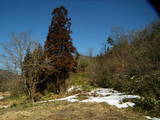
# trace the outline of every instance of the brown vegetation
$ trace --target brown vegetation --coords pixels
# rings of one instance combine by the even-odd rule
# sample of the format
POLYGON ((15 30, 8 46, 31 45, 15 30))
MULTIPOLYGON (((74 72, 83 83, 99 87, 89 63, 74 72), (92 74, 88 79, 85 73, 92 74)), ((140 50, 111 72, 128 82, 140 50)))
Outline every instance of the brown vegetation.
POLYGON ((68 18, 68 11, 63 6, 59 6, 61 7, 54 9, 54 11, 52 13, 53 16, 50 27, 49 26, 49 31, 47 39, 45 43, 45 48, 44 50, 46 58, 50 60, 50 63, 48 63, 54 67, 53 71, 55 71, 54 73, 49 75, 48 80, 50 82, 55 83, 54 85, 56 89, 56 90, 53 92, 58 93, 64 89, 65 87, 65 79, 69 77, 69 73, 74 70, 76 66, 76 62, 74 59, 73 55, 76 51, 75 47, 73 47, 72 42, 72 40, 70 36, 71 32, 70 27, 71 25, 70 18, 68 18))
POLYGON ((93 68, 91 72, 90 71, 91 77, 91 79, 93 79, 92 83, 96 86, 103 87, 112 87, 120 91, 123 91, 135 94, 138 94, 144 97, 146 101, 141 102, 138 106, 141 105, 143 106, 143 103, 145 103, 153 107, 147 111, 152 111, 152 112, 155 116, 156 112, 159 117, 160 104, 159 100, 160 96, 160 61, 160 33, 160 26, 159 28, 160 22, 157 22, 140 31, 137 31, 126 34, 117 34, 117 36, 112 38, 111 37, 108 41, 109 47, 101 55, 97 56, 95 62, 92 67, 93 68))
POLYGON ((16 74, 10 72, 6 70, 0 70, 0 91, 4 91, 2 92, 7 91, 11 91, 12 90, 11 85, 12 84, 16 81, 13 81, 16 79, 12 79, 16 77, 16 74))
POLYGON ((121 110, 114 107, 108 106, 107 104, 87 103, 76 103, 60 102, 57 102, 53 103, 46 103, 42 105, 34 105, 31 107, 23 108, 23 111, 21 108, 14 110, 14 108, 10 109, 7 110, 7 109, 2 112, 0 112, 0 120, 24 120, 136 120, 134 119, 141 120, 145 120, 145 118, 139 114, 136 113, 130 110, 125 110, 121 109, 121 110))

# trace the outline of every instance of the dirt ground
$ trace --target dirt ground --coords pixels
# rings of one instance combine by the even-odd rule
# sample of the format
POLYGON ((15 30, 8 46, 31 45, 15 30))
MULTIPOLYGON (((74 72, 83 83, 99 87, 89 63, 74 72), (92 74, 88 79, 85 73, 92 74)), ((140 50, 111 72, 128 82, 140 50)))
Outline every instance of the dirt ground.
POLYGON ((16 107, 0 110, 0 120, 145 120, 145 118, 143 116, 128 109, 118 109, 112 106, 110 106, 104 103, 99 103, 101 104, 95 103, 71 103, 63 101, 58 101, 60 102, 47 103, 39 104, 35 104, 31 106, 25 107, 16 107))

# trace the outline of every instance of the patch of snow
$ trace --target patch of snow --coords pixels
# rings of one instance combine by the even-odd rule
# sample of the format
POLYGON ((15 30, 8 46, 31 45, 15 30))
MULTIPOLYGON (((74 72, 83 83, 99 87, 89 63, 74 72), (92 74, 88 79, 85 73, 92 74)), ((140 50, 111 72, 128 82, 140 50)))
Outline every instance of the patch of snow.
MULTIPOLYGON (((96 89, 88 93, 88 94, 92 95, 93 93, 98 95, 102 95, 99 97, 97 97, 89 96, 88 99, 83 100, 81 101, 75 98, 79 97, 78 96, 78 94, 72 96, 64 97, 66 98, 61 98, 54 100, 48 100, 49 103, 50 102, 57 101, 61 101, 65 100, 71 102, 98 102, 96 103, 105 102, 109 104, 109 105, 113 105, 119 108, 123 108, 132 107, 135 105, 134 103, 130 102, 121 103, 122 100, 126 98, 132 99, 133 98, 140 98, 139 96, 135 95, 124 95, 124 93, 121 93, 115 90, 108 88, 98 88, 100 89, 96 89)), ((47 102, 47 101, 40 101, 40 103, 47 102)))
POLYGON ((0 108, 8 108, 10 106, 8 105, 0 105, 0 108))
MULTIPOLYGON (((0 108, 8 108, 10 106, 8 105, 0 105, 0 108)), ((2 96, 0 96, 0 100, 4 99, 4 97, 2 96)))
POLYGON ((8 106, 10 105, 4 105, 1 107, 6 108, 10 107, 8 106))
POLYGON ((104 102, 108 103, 109 105, 113 105, 117 107, 118 108, 126 108, 130 106, 131 107, 133 107, 135 104, 131 102, 121 103, 120 102, 121 98, 114 96, 110 96, 108 97, 91 97, 88 99, 81 101, 84 102, 95 102, 99 103, 104 102))
POLYGON ((113 105, 119 108, 123 108, 132 107, 135 105, 134 103, 130 102, 121 103, 122 100, 126 98, 132 99, 133 98, 139 98, 139 96, 136 96, 132 95, 134 96, 130 95, 124 95, 120 93, 111 93, 113 94, 110 93, 105 93, 105 94, 102 92, 101 96, 103 93, 103 95, 109 95, 110 94, 110 96, 96 97, 88 97, 90 98, 82 101, 83 102, 96 102, 100 103, 101 102, 105 102, 109 104, 109 105, 113 105))
POLYGON ((70 96, 63 98, 57 99, 54 101, 61 101, 66 100, 70 102, 76 102, 80 101, 76 99, 78 95, 77 93, 76 95, 70 96))
POLYGON ((153 117, 153 118, 149 116, 146 116, 144 117, 150 120, 160 120, 160 118, 153 117))
POLYGON ((3 96, 0 96, 0 100, 4 98, 3 96))
POLYGON ((114 94, 123 94, 118 92, 119 91, 114 90, 111 88, 99 88, 94 90, 93 90, 89 93, 93 94, 94 93, 99 95, 106 96, 114 94))
POLYGON ((66 91, 68 92, 77 91, 81 91, 81 89, 82 91, 81 86, 72 86, 66 91))
POLYGON ((80 101, 76 99, 78 95, 77 93, 76 95, 70 96, 63 98, 55 99, 51 100, 39 101, 36 103, 44 103, 49 102, 62 101, 66 100, 67 101, 72 102, 76 102, 80 101))
MULTIPOLYGON (((109 105, 113 105, 119 108, 123 108, 132 107, 135 105, 134 103, 130 102, 121 103, 122 100, 126 98, 132 99, 135 98, 140 98, 139 96, 135 95, 124 95, 124 93, 121 93, 117 91, 110 88, 101 88, 93 90, 87 94, 91 95, 94 94, 100 95, 102 96, 98 97, 89 96, 88 99, 83 100, 81 101, 75 98, 79 97, 78 96, 78 94, 72 96, 64 97, 66 98, 61 98, 53 100, 43 101, 39 101, 38 103, 52 102, 55 101, 61 101, 65 100, 71 102, 98 102, 96 103, 105 102, 109 104, 109 105)), ((67 91, 71 91, 76 88, 78 87, 72 87, 67 91)), ((82 88, 78 88, 79 90, 82 88)))
POLYGON ((36 103, 45 103, 49 101, 47 101, 39 101, 36 103))
POLYGON ((48 102, 54 102, 56 100, 48 100, 48 102))
POLYGON ((105 102, 109 104, 109 105, 113 105, 119 108, 133 107, 135 104, 131 102, 129 102, 121 103, 122 100, 126 98, 131 99, 135 98, 139 99, 140 97, 141 96, 133 95, 124 95, 124 93, 121 93, 117 91, 110 88, 98 88, 100 89, 96 89, 92 91, 89 93, 90 95, 94 94, 101 95, 100 97, 92 97, 94 96, 88 97, 90 98, 82 101, 83 102, 96 102, 100 103, 101 102, 105 102))

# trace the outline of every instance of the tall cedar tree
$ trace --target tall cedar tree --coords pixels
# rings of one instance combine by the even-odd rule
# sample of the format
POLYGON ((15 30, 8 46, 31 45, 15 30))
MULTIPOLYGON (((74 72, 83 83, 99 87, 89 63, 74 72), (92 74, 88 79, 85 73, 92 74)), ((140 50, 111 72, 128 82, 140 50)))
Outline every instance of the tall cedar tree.
POLYGON ((70 23, 71 18, 68 17, 68 11, 63 6, 59 6, 61 7, 54 9, 54 11, 52 13, 52 19, 51 24, 49 28, 49 32, 47 38, 47 39, 45 42, 45 52, 46 58, 50 60, 50 64, 58 71, 51 75, 49 79, 54 79, 56 90, 57 88, 56 92, 59 93, 61 87, 63 88, 65 84, 65 80, 69 75, 69 74, 74 68, 76 64, 76 62, 73 56, 73 55, 76 51, 76 49, 72 44, 72 40, 70 35, 72 32, 70 29, 71 25, 71 21, 70 23))

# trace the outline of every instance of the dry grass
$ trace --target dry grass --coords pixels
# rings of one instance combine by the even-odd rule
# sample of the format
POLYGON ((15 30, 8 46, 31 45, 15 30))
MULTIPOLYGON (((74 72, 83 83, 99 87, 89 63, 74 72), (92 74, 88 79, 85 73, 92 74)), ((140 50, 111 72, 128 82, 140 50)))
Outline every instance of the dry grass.
POLYGON ((2 106, 10 106, 14 104, 20 104, 24 102, 24 100, 25 102, 27 97, 24 95, 19 96, 15 97, 10 96, 10 93, 8 92, 4 92, 6 93, 0 93, 0 96, 3 96, 4 98, 5 99, 1 99, 0 102, 0 108, 2 108, 2 106))
POLYGON ((6 97, 10 96, 10 92, 0 92, 0 96, 6 97))
MULTIPOLYGON (((6 101, 3 100, 5 99, 0 99, 0 108, 3 106, 7 105, 11 105, 11 103, 6 101)), ((0 96, 4 97, 5 98, 9 97, 10 95, 10 93, 8 92, 0 92, 0 96)))
POLYGON ((136 113, 130 110, 122 109, 118 109, 114 107, 101 103, 102 104, 94 103, 71 103, 63 101, 58 101, 60 102, 47 103, 39 104, 35 104, 32 106, 24 108, 17 108, 19 107, 5 109, 0 111, 0 120, 145 120, 145 118, 138 113, 136 113))

